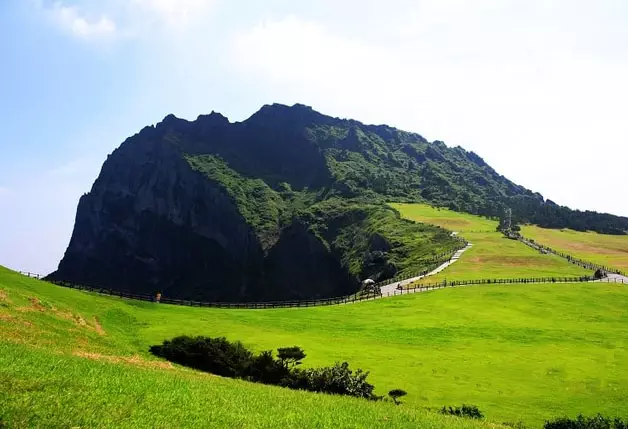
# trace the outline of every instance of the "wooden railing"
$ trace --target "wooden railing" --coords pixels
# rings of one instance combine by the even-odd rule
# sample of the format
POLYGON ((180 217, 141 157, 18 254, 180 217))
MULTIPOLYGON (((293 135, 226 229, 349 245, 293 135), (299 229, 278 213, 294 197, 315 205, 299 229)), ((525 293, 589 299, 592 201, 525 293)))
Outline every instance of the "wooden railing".
MULTIPOLYGON (((227 302, 207 302, 191 300, 184 300, 161 297, 160 302, 167 304, 201 307, 239 309, 303 308, 308 307, 347 304, 389 297, 454 287, 476 285, 498 285, 521 284, 556 283, 575 283, 592 281, 593 277, 584 276, 580 277, 551 277, 507 279, 489 279, 461 280, 422 285, 405 289, 398 289, 386 294, 357 294, 339 297, 320 299, 237 303, 227 302)), ((77 285, 57 281, 49 283, 65 287, 117 297, 152 302, 157 301, 155 296, 111 289, 77 285)), ((604 279, 601 281, 628 284, 622 279, 604 279)), ((31 273, 23 273, 32 277, 42 278, 31 273)))

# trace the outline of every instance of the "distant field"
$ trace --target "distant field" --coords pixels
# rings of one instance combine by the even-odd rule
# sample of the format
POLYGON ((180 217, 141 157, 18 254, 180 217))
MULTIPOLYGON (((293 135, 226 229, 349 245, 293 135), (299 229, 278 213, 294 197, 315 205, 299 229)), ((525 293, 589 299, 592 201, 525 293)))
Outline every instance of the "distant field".
POLYGON ((579 284, 469 287, 442 290, 342 306, 267 310, 228 310, 180 307, 122 300, 49 285, 0 268, 0 418, 19 427, 53 426, 58 427, 241 427, 375 427, 476 428, 492 426, 446 418, 424 411, 424 407, 436 408, 444 405, 477 404, 491 421, 523 421, 535 427, 552 416, 599 412, 626 416, 625 398, 628 394, 628 316, 628 287, 611 284, 579 284), (229 380, 171 366, 148 355, 147 347, 179 334, 225 336, 260 350, 299 344, 307 351, 306 365, 328 365, 339 359, 371 371, 371 378, 380 394, 397 387, 409 392, 403 406, 311 394, 229 380))
POLYGON ((547 229, 536 226, 525 226, 521 228, 524 237, 533 239, 538 242, 554 249, 594 263, 619 269, 623 271, 628 271, 628 235, 621 236, 600 234, 593 232, 581 232, 570 230, 565 230, 547 229))
POLYGON ((437 208, 424 204, 404 204, 392 203, 391 206, 400 211, 403 217, 420 222, 427 223, 443 227, 451 231, 462 232, 495 232, 498 222, 493 220, 482 217, 464 213, 455 212, 445 208, 437 208))
POLYGON ((416 284, 422 284, 438 282, 445 280, 460 280, 544 277, 569 277, 580 276, 592 273, 557 256, 542 254, 517 241, 506 238, 495 230, 499 222, 478 216, 455 212, 445 209, 438 209, 422 204, 392 204, 404 217, 419 222, 433 224, 458 232, 474 246, 464 253, 459 261, 452 265, 436 276, 428 277, 416 284))

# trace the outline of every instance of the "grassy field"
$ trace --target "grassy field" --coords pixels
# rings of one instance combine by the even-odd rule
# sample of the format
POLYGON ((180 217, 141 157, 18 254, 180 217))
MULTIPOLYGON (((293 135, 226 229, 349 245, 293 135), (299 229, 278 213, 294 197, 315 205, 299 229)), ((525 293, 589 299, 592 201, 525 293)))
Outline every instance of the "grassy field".
POLYGON ((428 413, 424 409, 473 402, 494 422, 522 421, 539 428, 543 420, 555 416, 600 412, 626 416, 625 399, 628 394, 628 315, 628 288, 611 284, 460 287, 344 306, 269 310, 228 310, 181 307, 130 301, 57 287, 0 268, 0 418, 14 427, 60 426, 67 427, 372 427, 468 428, 491 427, 489 423, 475 423, 428 413), (147 355, 148 346, 180 334, 219 336, 241 341, 259 351, 297 344, 306 350, 305 365, 326 365, 342 359, 369 371, 380 395, 396 387, 409 392, 403 406, 299 392, 225 379, 172 366, 147 355))
POLYGON ((391 204, 400 212, 403 217, 419 222, 432 224, 457 232, 468 241, 473 244, 472 248, 466 251, 458 261, 437 275, 426 278, 416 284, 422 284, 438 282, 445 280, 456 280, 493 279, 543 277, 571 277, 580 276, 592 273, 557 256, 542 254, 515 240, 511 240, 496 231, 497 221, 473 215, 455 212, 445 209, 439 209, 421 204, 391 204))
POLYGON ((595 232, 581 232, 570 230, 565 230, 547 229, 536 226, 522 226, 522 235, 527 238, 533 239, 538 242, 549 247, 588 261, 618 269, 625 272, 628 271, 628 235, 621 236, 600 234, 595 232))

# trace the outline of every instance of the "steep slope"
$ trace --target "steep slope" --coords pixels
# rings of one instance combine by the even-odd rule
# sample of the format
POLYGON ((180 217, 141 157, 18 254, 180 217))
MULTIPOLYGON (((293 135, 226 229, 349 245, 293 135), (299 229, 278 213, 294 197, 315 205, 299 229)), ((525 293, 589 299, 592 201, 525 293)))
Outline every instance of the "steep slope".
MULTIPOLYGON (((323 115, 306 106, 266 106, 243 122, 233 123, 218 113, 203 115, 191 122, 170 115, 155 126, 147 127, 124 143, 109 156, 90 192, 81 198, 69 247, 52 279, 143 292, 161 291, 171 296, 212 300, 249 300, 323 297, 353 292, 364 277, 380 280, 404 271, 422 269, 440 254, 454 251, 461 244, 441 229, 402 221, 383 201, 426 201, 460 210, 498 216, 506 205, 515 205, 515 217, 521 220, 535 216, 536 223, 549 212, 552 221, 563 222, 565 211, 536 194, 505 179, 482 161, 477 155, 386 126, 373 126, 323 115)), ((628 219, 609 216, 585 218, 572 215, 586 227, 592 222, 598 230, 622 231, 628 229, 628 219)))

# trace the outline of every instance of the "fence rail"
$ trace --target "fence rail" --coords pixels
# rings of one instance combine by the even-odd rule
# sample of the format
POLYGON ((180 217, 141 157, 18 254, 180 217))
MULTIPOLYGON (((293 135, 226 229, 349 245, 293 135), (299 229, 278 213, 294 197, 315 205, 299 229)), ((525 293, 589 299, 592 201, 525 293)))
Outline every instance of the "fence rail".
MULTIPOLYGON (((571 283, 590 282, 594 278, 587 276, 580 277, 553 277, 506 279, 486 279, 447 281, 431 284, 425 284, 406 289, 398 289, 386 294, 357 294, 339 297, 313 300, 300 300, 238 303, 222 302, 204 302, 200 301, 172 299, 164 297, 160 299, 160 303, 197 307, 239 309, 260 309, 309 307, 347 304, 395 296, 461 286, 480 285, 532 284, 537 283, 571 283)), ((65 282, 50 281, 50 283, 64 287, 128 299, 155 302, 155 295, 141 294, 105 288, 76 285, 65 282)), ((624 279, 607 278, 600 281, 624 284, 628 284, 624 279)), ((36 278, 42 278, 42 276, 31 273, 20 273, 36 278)))

